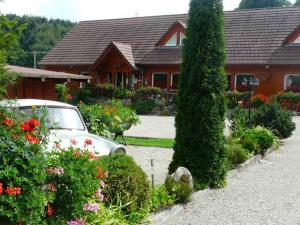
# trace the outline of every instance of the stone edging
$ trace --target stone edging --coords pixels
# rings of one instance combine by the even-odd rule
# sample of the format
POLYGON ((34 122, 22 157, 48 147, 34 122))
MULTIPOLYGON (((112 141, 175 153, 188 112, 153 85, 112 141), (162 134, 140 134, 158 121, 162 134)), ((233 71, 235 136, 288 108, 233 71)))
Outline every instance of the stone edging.
MULTIPOLYGON (((173 217, 177 215, 185 209, 185 205, 182 205, 178 204, 180 205, 175 205, 168 210, 162 212, 156 213, 158 214, 153 214, 154 221, 159 222, 159 224, 165 224, 166 221, 171 217, 173 217)), ((277 149, 278 148, 272 147, 266 152, 264 157, 261 155, 256 155, 251 158, 242 164, 241 164, 236 168, 230 171, 229 170, 230 176, 234 176, 240 173, 251 165, 257 164, 258 162, 269 154, 277 149)), ((151 223, 145 223, 144 225, 154 224, 153 222, 151 223)), ((207 191, 205 190, 200 190, 203 191, 207 191)))

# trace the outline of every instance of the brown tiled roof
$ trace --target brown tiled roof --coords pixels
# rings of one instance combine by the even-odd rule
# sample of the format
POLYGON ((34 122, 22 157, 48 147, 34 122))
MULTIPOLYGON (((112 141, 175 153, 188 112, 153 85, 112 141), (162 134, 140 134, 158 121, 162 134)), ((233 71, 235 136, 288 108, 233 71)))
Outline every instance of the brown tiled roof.
MULTIPOLYGON (((132 54, 129 58, 136 64, 177 64, 181 62, 181 49, 160 48, 156 48, 155 45, 171 26, 177 21, 181 21, 182 24, 186 24, 188 19, 187 15, 168 15, 166 16, 158 16, 108 20, 88 21, 81 22, 54 48, 44 57, 40 64, 43 65, 76 65, 80 64, 91 65, 95 62, 110 42, 122 43, 127 46, 125 52, 130 51, 128 46, 131 46, 132 54)), ((288 64, 292 61, 295 64, 300 64, 300 46, 287 47, 283 47, 283 43, 287 36, 295 30, 300 24, 300 7, 292 7, 288 8, 275 8, 252 10, 246 10, 225 12, 225 37, 227 57, 227 64, 288 64), (286 60, 287 55, 290 59, 286 60)))
POLYGON ((88 80, 93 78, 89 76, 78 75, 69 73, 61 72, 57 72, 45 70, 29 68, 25 67, 21 67, 17 66, 8 65, 4 68, 9 72, 15 73, 19 74, 20 77, 29 78, 40 78, 57 79, 61 79, 80 80, 88 80))
POLYGON ((112 42, 115 46, 120 52, 128 62, 134 69, 135 66, 135 62, 134 58, 131 44, 127 44, 116 42, 112 42))

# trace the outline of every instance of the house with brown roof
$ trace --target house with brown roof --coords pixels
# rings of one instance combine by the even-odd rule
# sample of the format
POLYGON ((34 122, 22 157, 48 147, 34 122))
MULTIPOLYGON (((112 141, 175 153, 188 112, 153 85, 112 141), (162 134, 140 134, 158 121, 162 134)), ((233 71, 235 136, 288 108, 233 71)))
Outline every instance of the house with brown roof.
MULTIPOLYGON (((185 32, 189 15, 166 15, 164 16, 157 16, 91 21, 84 21, 75 26, 71 32, 55 47, 44 57, 40 64, 45 69, 92 76, 94 84, 103 83, 111 83, 117 87, 133 86, 137 88, 143 86, 154 86, 169 90, 176 90, 180 73, 180 67, 182 60, 182 41, 185 37, 185 32)), ((225 43, 227 56, 225 69, 228 75, 228 89, 243 91, 243 80, 255 77, 261 81, 257 91, 269 95, 285 90, 300 91, 300 7, 289 7, 287 8, 275 8, 233 11, 225 12, 225 43)))

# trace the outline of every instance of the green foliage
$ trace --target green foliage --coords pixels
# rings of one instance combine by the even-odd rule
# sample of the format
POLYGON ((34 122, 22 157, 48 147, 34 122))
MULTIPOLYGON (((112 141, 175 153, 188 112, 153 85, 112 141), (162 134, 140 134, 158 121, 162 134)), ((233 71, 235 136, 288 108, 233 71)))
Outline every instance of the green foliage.
POLYGON ((164 184, 153 188, 151 193, 150 210, 151 211, 153 212, 175 204, 176 199, 176 195, 174 194, 169 194, 164 184))
POLYGON ((247 145, 250 146, 249 142, 251 139, 254 144, 253 145, 257 146, 254 152, 256 154, 258 154, 265 155, 266 151, 271 147, 273 146, 274 142, 274 137, 273 132, 265 128, 258 126, 257 127, 250 129, 246 130, 243 137, 244 138, 249 141, 247 145))
POLYGON ((240 164, 244 163, 245 161, 249 159, 251 155, 248 150, 243 147, 241 143, 240 145, 240 139, 231 139, 226 146, 228 157, 229 163, 230 161, 231 168, 233 168, 240 164))
POLYGON ((45 115, 41 117, 42 124, 36 119, 40 118, 34 113, 30 120, 25 120, 26 116, 17 110, 11 110, 0 108, 0 196, 0 224, 12 225, 21 223, 37 225, 44 224, 45 212, 45 208, 49 199, 52 197, 42 190, 46 178, 45 168, 46 160, 44 153, 47 142, 46 136, 48 132, 44 125, 45 115), (16 188, 20 190, 14 193, 8 191, 11 188, 16 188))
POLYGON ((120 202, 127 207, 123 207, 123 212, 129 213, 133 213, 138 212, 149 207, 150 195, 150 186, 146 175, 142 169, 137 165, 131 157, 121 154, 110 156, 100 158, 99 162, 105 171, 109 171, 109 175, 106 181, 108 186, 105 190, 105 193, 109 201, 114 205, 118 205, 120 202))
POLYGON ((225 138, 223 133, 225 113, 225 99, 224 95, 226 88, 226 78, 224 70, 225 58, 224 38, 223 29, 224 24, 223 13, 223 5, 221 0, 191 0, 190 7, 188 25, 186 33, 187 38, 184 40, 182 69, 180 79, 178 98, 178 112, 176 118, 176 142, 174 147, 175 153, 169 169, 171 173, 181 166, 188 168, 191 172, 193 176, 196 189, 202 189, 208 187, 217 188, 224 186, 228 168, 228 162, 225 147, 225 138))
POLYGON ((172 195, 176 196, 176 202, 179 203, 187 203, 190 199, 191 195, 193 192, 193 190, 187 182, 181 181, 176 182, 171 176, 166 177, 165 186, 168 193, 172 196, 172 195))
POLYGON ((136 93, 127 89, 116 88, 113 93, 113 97, 117 99, 130 99, 134 98, 135 94, 136 93))
POLYGON ((42 52, 42 53, 37 54, 37 61, 40 61, 44 55, 58 43, 71 29, 75 24, 69 21, 56 19, 48 19, 43 17, 27 16, 22 16, 22 17, 15 15, 11 14, 6 16, 9 20, 16 21, 17 25, 26 24, 26 28, 21 32, 20 39, 20 44, 16 44, 9 52, 10 56, 8 59, 8 63, 10 64, 28 67, 33 67, 33 55, 31 52, 35 51, 42 52))
POLYGON ((227 92, 226 94, 227 106, 229 109, 233 109, 243 104, 243 102, 245 102, 249 101, 249 92, 239 92, 236 91, 232 92, 227 92))
POLYGON ((114 90, 114 86, 112 84, 106 83, 104 84, 100 84, 96 86, 92 92, 93 96, 99 96, 108 98, 112 98, 113 96, 114 90))
POLYGON ((47 179, 47 184, 51 184, 55 186, 55 198, 52 204, 52 206, 55 211, 54 215, 48 218, 48 222, 51 224, 62 224, 75 218, 82 218, 85 214, 83 207, 99 188, 101 180, 97 179, 98 173, 96 164, 90 161, 90 153, 87 151, 80 152, 79 150, 70 147, 68 150, 60 151, 62 150, 55 150, 49 155, 48 172, 50 168, 62 168, 63 170, 62 174, 49 173, 47 179))
POLYGON ((56 84, 55 87, 57 94, 57 101, 63 102, 67 103, 72 100, 72 98, 69 92, 70 92, 69 88, 65 85, 67 84, 56 84))
POLYGON ((92 89, 86 88, 80 88, 77 93, 77 96, 75 100, 76 100, 75 103, 85 102, 83 103, 87 104, 94 104, 95 102, 95 98, 94 100, 93 94, 91 90, 92 89))
POLYGON ((157 105, 154 99, 147 99, 147 100, 140 99, 133 102, 132 107, 136 112, 139 115, 147 115, 151 113, 157 105))
POLYGON ((18 38, 20 33, 24 27, 22 25, 18 26, 15 21, 8 20, 4 15, 3 17, 0 13, 0 100, 1 100, 7 97, 7 87, 10 85, 14 84, 17 77, 17 75, 13 73, 8 73, 5 68, 5 65, 7 61, 7 57, 9 56, 9 52, 13 47, 14 46, 18 44, 18 38))
POLYGON ((136 125, 139 121, 139 119, 135 112, 128 107, 125 107, 121 102, 117 100, 109 101, 103 106, 98 104, 92 105, 79 104, 79 109, 86 123, 90 124, 90 131, 98 135, 106 136, 110 136, 111 133, 122 132, 128 130, 132 125, 136 125))
POLYGON ((284 109, 277 103, 271 103, 273 104, 266 105, 261 107, 254 113, 252 122, 256 125, 260 125, 274 131, 281 138, 287 138, 291 136, 293 131, 296 129, 295 124, 292 119, 292 115, 289 111, 284 109))
POLYGON ((277 7, 284 7, 291 6, 291 2, 288 0, 243 0, 240 2, 239 9, 243 9, 260 8, 277 7))
POLYGON ((144 99, 151 99, 156 98, 160 95, 162 94, 162 90, 160 88, 156 87, 143 87, 141 88, 136 91, 137 95, 144 99))

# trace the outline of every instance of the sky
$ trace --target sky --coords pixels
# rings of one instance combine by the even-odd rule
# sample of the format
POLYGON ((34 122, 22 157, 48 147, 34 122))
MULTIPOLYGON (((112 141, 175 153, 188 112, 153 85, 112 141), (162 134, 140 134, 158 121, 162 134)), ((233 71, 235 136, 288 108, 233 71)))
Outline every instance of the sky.
MULTIPOLYGON (((160 15, 184 13, 188 12, 189 0, 2 0, 5 2, 0 3, 0 12, 5 14, 12 13, 19 15, 26 15, 43 16, 49 18, 67 19, 76 22, 84 20, 109 19, 114 18, 120 18, 140 16, 160 15)), ((224 11, 232 10, 238 7, 240 0, 224 0, 224 11)), ((292 0, 293 3, 296 0, 292 0)))

